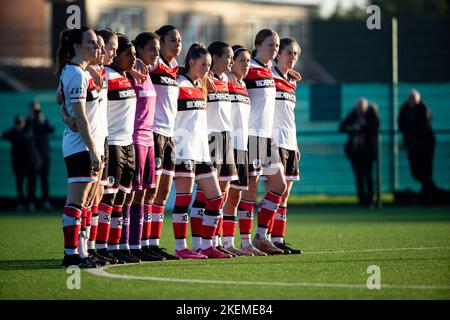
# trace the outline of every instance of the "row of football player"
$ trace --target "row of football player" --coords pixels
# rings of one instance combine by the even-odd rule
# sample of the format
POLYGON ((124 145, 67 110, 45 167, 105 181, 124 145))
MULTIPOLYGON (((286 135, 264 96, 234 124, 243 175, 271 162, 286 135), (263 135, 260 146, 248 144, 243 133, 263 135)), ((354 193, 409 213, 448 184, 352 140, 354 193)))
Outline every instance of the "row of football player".
POLYGON ((298 249, 289 248, 284 241, 288 195, 294 181, 298 179, 298 153, 294 112, 296 80, 301 78, 293 69, 301 49, 293 38, 280 39, 275 30, 263 29, 256 36, 253 52, 240 45, 231 46, 218 40, 207 47, 194 43, 187 52, 184 67, 179 69, 176 58, 181 52, 181 35, 175 27, 166 25, 156 31, 140 33, 134 41, 108 30, 95 31, 85 28, 64 31, 61 35, 58 70, 59 84, 57 98, 67 125, 63 137, 63 152, 68 174, 68 196, 63 215, 63 230, 65 242, 63 266, 74 265, 93 267, 103 264, 178 259, 228 258, 241 255, 255 255, 301 253, 298 249), (176 196, 172 218, 175 241, 175 254, 171 254, 159 246, 166 203, 173 180, 175 184, 176 196), (250 239, 259 177, 266 181, 266 194, 259 207, 257 231, 254 240, 250 239), (241 249, 234 247, 234 236, 238 219, 241 238, 241 249), (191 220, 193 250, 187 247, 188 220, 191 220), (197 185, 196 197, 188 216, 195 181, 197 185))

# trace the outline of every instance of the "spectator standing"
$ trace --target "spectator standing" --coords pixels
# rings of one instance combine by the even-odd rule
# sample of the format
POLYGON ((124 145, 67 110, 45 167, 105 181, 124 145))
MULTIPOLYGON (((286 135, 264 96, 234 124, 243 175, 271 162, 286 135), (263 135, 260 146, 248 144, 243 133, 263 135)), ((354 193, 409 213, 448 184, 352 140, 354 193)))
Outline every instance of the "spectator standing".
POLYGON ((34 141, 31 130, 26 127, 26 122, 24 117, 19 115, 14 118, 14 126, 3 133, 2 138, 10 141, 12 145, 11 158, 13 171, 16 179, 17 197, 17 211, 23 211, 25 210, 34 211, 35 207, 35 196, 36 176, 41 168, 42 162, 34 141), (27 197, 24 196, 23 188, 25 179, 27 179, 27 197))
POLYGON ((357 103, 354 109, 352 109, 341 124, 338 131, 348 133, 348 139, 345 145, 345 152, 351 163, 356 182, 359 204, 369 207, 373 205, 373 163, 377 154, 377 138, 379 126, 379 117, 375 106, 369 104, 366 98, 360 98, 357 103))
POLYGON ((26 122, 26 126, 32 135, 38 152, 42 161, 42 165, 38 173, 41 185, 42 198, 40 204, 41 208, 49 212, 52 208, 49 199, 49 184, 48 179, 51 160, 50 154, 49 135, 54 132, 54 128, 42 112, 40 103, 36 101, 30 103, 29 110, 29 116, 26 122))

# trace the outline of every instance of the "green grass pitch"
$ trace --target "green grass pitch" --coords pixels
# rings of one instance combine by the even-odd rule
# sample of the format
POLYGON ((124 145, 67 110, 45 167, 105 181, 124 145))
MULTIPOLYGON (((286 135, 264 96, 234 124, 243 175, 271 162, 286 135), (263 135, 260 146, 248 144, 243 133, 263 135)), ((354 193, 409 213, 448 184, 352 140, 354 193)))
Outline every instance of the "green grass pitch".
MULTIPOLYGON (((70 274, 60 267, 63 243, 60 214, 35 213, 31 214, 0 213, 0 299, 178 299, 274 299, 278 300, 297 299, 450 299, 450 209, 403 208, 366 211, 361 209, 327 208, 292 208, 288 211, 287 239, 293 246, 300 247, 306 252, 302 255, 292 255, 261 257, 242 257, 226 260, 182 261, 153 262, 102 269, 103 276, 82 269, 80 279, 80 289, 68 289, 67 284, 70 274), (379 266, 381 289, 368 289, 366 284, 372 273, 367 272, 369 266, 379 266)), ((162 245, 173 251, 171 219, 167 213, 163 233, 162 245)))

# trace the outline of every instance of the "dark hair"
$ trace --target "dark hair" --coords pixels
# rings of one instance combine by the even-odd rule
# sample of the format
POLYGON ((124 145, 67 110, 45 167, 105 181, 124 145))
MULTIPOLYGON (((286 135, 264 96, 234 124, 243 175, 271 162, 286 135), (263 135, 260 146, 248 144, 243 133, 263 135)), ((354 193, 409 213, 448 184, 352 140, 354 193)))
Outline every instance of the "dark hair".
POLYGON ((276 36, 278 36, 278 34, 274 31, 270 29, 261 29, 257 34, 255 38, 254 44, 255 48, 251 53, 252 58, 254 58, 256 56, 257 52, 256 46, 260 45, 268 38, 275 35, 276 36))
POLYGON ((299 48, 301 50, 300 46, 294 38, 287 37, 285 38, 280 39, 280 43, 279 52, 283 50, 284 50, 284 48, 291 44, 293 44, 299 48))
POLYGON ((129 48, 134 46, 132 42, 130 41, 128 37, 122 34, 117 34, 118 42, 118 47, 116 52, 117 54, 117 56, 125 50, 129 48))
POLYGON ((65 30, 60 33, 60 42, 59 47, 57 51, 56 76, 59 78, 63 69, 68 62, 75 56, 74 44, 78 44, 81 45, 83 40, 83 34, 90 29, 86 27, 82 27, 79 29, 71 29, 65 30))
MULTIPOLYGON (((280 39, 280 45, 278 53, 279 51, 279 53, 283 50, 288 46, 292 44, 298 48, 300 54, 301 49, 299 45, 295 39, 293 38, 288 37, 280 39)), ((275 58, 275 62, 278 62, 278 60, 279 59, 275 58)))
MULTIPOLYGON (((203 44, 197 43, 193 43, 190 47, 186 55, 183 74, 187 74, 189 72, 190 68, 189 61, 198 59, 204 55, 208 55, 209 53, 205 46, 203 44)), ((202 90, 204 94, 205 98, 207 94, 206 82, 205 79, 202 79, 202 90)))
POLYGON ((175 26, 171 25, 164 25, 154 32, 160 37, 161 42, 162 41, 164 41, 164 39, 168 34, 170 32, 174 30, 178 30, 175 26))
POLYGON ((117 37, 116 33, 110 29, 108 28, 104 28, 106 29, 99 30, 98 33, 103 39, 105 43, 105 45, 112 39, 110 38, 117 37))
POLYGON ((245 51, 249 53, 251 52, 248 49, 241 45, 234 45, 230 48, 232 48, 233 52, 234 55, 233 60, 237 60, 236 59, 240 52, 245 51))
POLYGON ((20 123, 21 122, 25 122, 25 117, 22 115, 16 115, 14 119, 14 124, 16 125, 20 123))
POLYGON ((215 41, 209 45, 207 49, 213 58, 214 54, 215 55, 219 57, 222 57, 226 48, 230 47, 231 46, 226 43, 221 41, 215 41))
POLYGON ((135 40, 132 41, 133 45, 137 48, 141 48, 141 49, 145 47, 145 45, 151 41, 156 39, 159 40, 159 36, 155 33, 151 32, 143 32, 136 36, 135 40))

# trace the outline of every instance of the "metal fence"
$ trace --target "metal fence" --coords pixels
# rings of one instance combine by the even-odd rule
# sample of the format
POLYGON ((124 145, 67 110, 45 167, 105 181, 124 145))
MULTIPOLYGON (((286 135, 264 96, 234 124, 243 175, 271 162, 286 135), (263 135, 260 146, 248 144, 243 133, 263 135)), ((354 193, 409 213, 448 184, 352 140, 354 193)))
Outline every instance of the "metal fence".
MULTIPOLYGON (((341 195, 354 195, 356 191, 350 163, 345 156, 343 147, 347 136, 337 132, 339 123, 353 106, 359 96, 363 96, 378 104, 381 123, 380 133, 381 141, 381 192, 385 194, 393 191, 393 185, 399 190, 409 189, 416 192, 421 188, 410 175, 406 152, 400 148, 396 160, 392 162, 391 141, 393 135, 389 128, 389 84, 342 84, 339 90, 337 119, 317 120, 312 114, 317 112, 317 103, 312 98, 313 85, 300 85, 297 92, 297 101, 296 114, 298 143, 301 153, 300 172, 301 180, 293 185, 293 195, 326 195, 331 197, 341 195), (397 170, 397 181, 392 182, 392 170, 397 170), (393 168, 391 163, 397 163, 397 167, 393 168)), ((12 126, 14 115, 19 114, 27 114, 28 103, 35 99, 41 101, 42 109, 56 129, 56 133, 51 138, 52 162, 50 175, 51 197, 65 197, 67 188, 66 171, 61 150, 61 135, 64 128, 59 116, 59 108, 54 101, 54 91, 31 91, 18 93, 0 93, 0 132, 12 126)), ((442 84, 399 84, 399 97, 405 98, 409 90, 414 87, 420 90, 425 101, 433 112, 433 126, 436 131, 437 140, 434 164, 434 178, 439 187, 450 189, 450 111, 450 83, 442 84)), ((10 157, 10 145, 6 140, 0 140, 0 166, 1 170, 0 197, 15 197, 15 184, 10 157)), ((397 143, 401 141, 398 132, 395 135, 397 143)), ((330 97, 330 106, 334 103, 330 97)), ((320 108, 319 112, 327 112, 320 108)))

